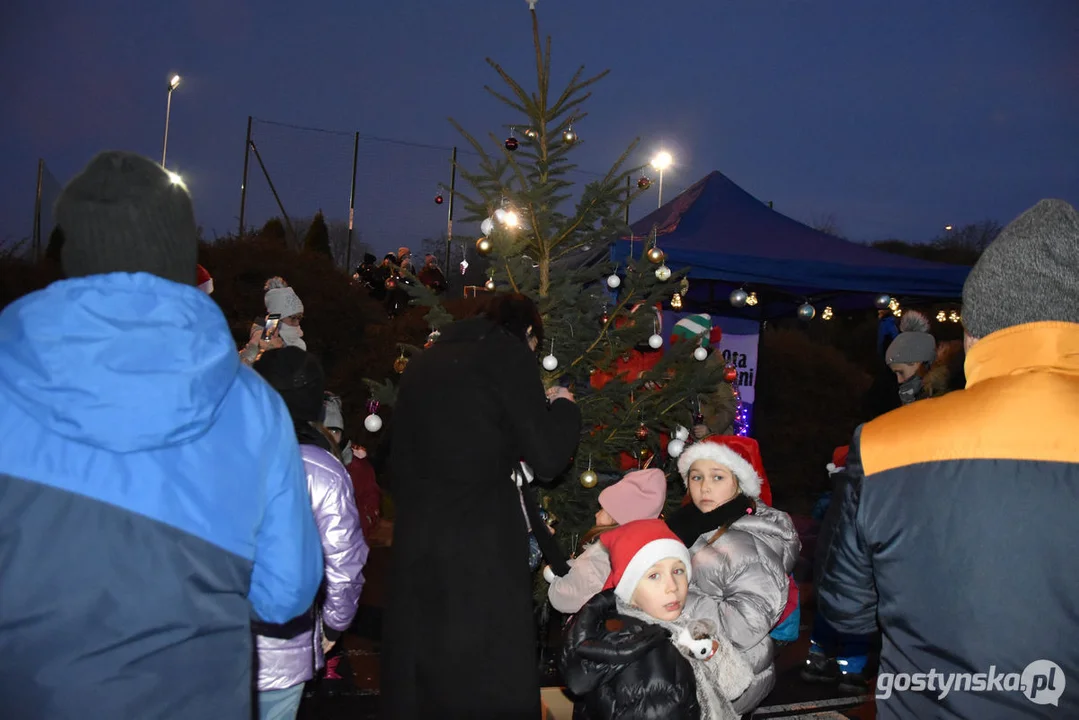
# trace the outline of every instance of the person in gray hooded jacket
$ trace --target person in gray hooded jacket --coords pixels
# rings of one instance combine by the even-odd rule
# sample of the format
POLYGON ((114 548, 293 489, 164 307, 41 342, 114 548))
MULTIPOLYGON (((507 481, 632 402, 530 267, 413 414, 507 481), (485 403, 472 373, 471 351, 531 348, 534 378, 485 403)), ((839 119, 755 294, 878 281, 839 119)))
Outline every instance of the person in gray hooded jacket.
POLYGON ((723 442, 723 436, 714 436, 690 446, 678 459, 678 467, 693 502, 672 514, 667 524, 691 550, 693 585, 717 604, 720 628, 742 654, 755 674, 749 688, 733 702, 734 710, 742 715, 755 709, 775 686, 774 647, 769 634, 780 618, 787 603, 791 574, 802 545, 789 515, 759 502, 761 479, 750 463, 723 442))

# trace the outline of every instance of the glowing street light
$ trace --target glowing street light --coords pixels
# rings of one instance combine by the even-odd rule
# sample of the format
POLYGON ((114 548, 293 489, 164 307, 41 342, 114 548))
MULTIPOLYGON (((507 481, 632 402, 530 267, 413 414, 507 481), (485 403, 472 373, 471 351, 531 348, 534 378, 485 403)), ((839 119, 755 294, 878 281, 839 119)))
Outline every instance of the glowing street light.
POLYGON ((179 86, 182 78, 178 75, 173 75, 168 82, 167 91, 167 100, 165 124, 161 165, 165 168, 166 162, 167 144, 168 138, 170 114, 171 110, 171 97, 174 90, 179 86))
POLYGON ((951 225, 946 225, 944 228, 945 231, 949 232, 953 230, 953 226, 951 225))
POLYGON ((652 167, 659 172, 658 208, 662 206, 663 184, 664 171, 672 165, 673 159, 670 153, 661 150, 653 159, 651 163, 652 167))

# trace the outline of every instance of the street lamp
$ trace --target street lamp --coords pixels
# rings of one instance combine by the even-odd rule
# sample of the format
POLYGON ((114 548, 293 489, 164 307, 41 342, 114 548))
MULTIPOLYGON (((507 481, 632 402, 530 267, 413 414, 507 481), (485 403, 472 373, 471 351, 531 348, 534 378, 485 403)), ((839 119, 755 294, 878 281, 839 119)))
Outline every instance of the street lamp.
POLYGON ((182 78, 178 75, 173 75, 169 81, 167 91, 167 99, 166 114, 161 165, 165 168, 166 160, 167 146, 171 105, 171 97, 174 90, 179 86, 182 78))
POLYGON ((662 207, 663 187, 663 183, 664 171, 671 166, 673 159, 669 152, 664 151, 660 151, 653 159, 651 163, 652 167, 659 171, 659 176, 658 207, 662 207))

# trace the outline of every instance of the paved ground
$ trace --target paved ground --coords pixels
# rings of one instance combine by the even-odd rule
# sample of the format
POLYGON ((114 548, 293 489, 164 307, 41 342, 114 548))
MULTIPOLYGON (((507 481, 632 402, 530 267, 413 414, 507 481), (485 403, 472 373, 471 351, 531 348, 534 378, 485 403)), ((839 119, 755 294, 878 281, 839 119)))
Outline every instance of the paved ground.
MULTIPOLYGON (((379 677, 378 653, 381 622, 381 609, 385 602, 383 581, 390 559, 390 550, 386 548, 373 548, 366 570, 367 581, 360 611, 352 632, 343 635, 348 667, 341 668, 345 679, 330 693, 328 688, 314 685, 309 688, 300 711, 300 720, 366 720, 377 718, 379 677)), ((811 586, 803 586, 803 626, 800 641, 782 649, 777 659, 777 684, 774 691, 754 714, 753 718, 856 718, 860 720, 873 720, 875 714, 871 698, 844 695, 835 688, 804 683, 798 675, 807 651, 813 612, 813 595, 811 586)))

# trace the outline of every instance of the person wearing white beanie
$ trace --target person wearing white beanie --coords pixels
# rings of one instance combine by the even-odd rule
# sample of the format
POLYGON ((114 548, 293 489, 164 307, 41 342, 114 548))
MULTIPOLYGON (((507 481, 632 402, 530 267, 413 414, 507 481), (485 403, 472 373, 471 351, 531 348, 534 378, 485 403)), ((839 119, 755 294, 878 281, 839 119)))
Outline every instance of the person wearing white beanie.
POLYGON ((249 341, 241 352, 241 360, 250 367, 266 350, 283 347, 297 347, 303 350, 307 349, 301 326, 304 310, 303 304, 297 294, 282 277, 276 276, 266 280, 264 300, 267 313, 267 322, 270 315, 280 316, 277 327, 272 336, 266 341, 262 337, 266 324, 257 321, 252 325, 249 341))

